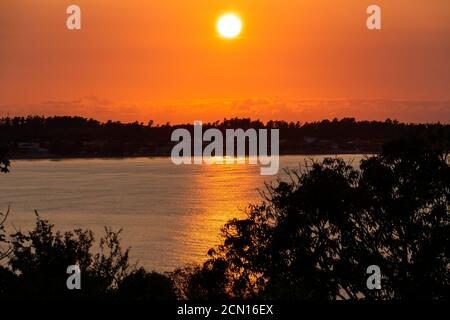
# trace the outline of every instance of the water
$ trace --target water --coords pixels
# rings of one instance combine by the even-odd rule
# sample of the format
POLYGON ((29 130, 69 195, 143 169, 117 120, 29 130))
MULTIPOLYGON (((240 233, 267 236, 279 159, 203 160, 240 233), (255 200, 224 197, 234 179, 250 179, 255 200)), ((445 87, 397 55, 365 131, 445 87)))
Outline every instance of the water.
MULTIPOLYGON (((8 230, 30 230, 35 224, 34 210, 54 224, 58 230, 70 230, 81 227, 93 230, 97 240, 104 232, 104 226, 110 226, 117 230, 123 227, 122 240, 123 245, 131 248, 131 260, 150 270, 169 271, 189 263, 198 263, 205 259, 207 250, 220 242, 220 229, 229 219, 243 216, 243 211, 249 203, 260 202, 258 188, 264 188, 264 182, 270 182, 275 178, 261 176, 259 166, 250 165, 174 166, 168 158, 116 159, 36 160, 13 160, 11 173, 0 176, 0 207, 3 212, 10 203, 11 209, 8 230)), ((281 168, 296 168, 309 156, 281 156, 281 168)), ((346 155, 341 157, 358 165, 361 155, 346 155)), ((324 157, 314 157, 318 160, 324 157)))

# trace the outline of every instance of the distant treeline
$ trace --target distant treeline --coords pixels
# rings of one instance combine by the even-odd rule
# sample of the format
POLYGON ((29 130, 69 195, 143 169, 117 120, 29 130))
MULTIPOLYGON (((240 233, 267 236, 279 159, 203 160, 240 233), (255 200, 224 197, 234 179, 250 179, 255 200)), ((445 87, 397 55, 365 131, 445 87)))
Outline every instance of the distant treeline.
MULTIPOLYGON (((172 147, 171 134, 177 128, 193 129, 193 124, 172 125, 168 123, 161 125, 152 121, 146 122, 123 123, 116 121, 102 122, 89 118, 63 116, 53 117, 30 116, 26 117, 0 118, 0 143, 8 145, 12 156, 91 156, 111 156, 168 155, 172 147)), ((379 152, 384 142, 414 134, 424 135, 432 140, 449 141, 450 133, 450 124, 407 124, 389 119, 385 121, 357 121, 353 118, 348 118, 300 123, 302 122, 270 121, 264 123, 259 120, 233 118, 204 124, 204 129, 217 128, 221 130, 241 128, 245 130, 250 128, 259 129, 280 129, 280 153, 285 154, 342 153, 362 153, 379 152)))

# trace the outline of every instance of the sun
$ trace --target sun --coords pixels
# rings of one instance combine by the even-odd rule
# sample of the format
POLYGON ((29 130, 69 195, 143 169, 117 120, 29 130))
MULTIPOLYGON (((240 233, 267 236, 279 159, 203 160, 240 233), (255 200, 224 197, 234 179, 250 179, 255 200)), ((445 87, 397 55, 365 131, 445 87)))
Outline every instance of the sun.
POLYGON ((234 14, 227 14, 220 17, 217 23, 217 30, 220 35, 225 38, 229 39, 236 38, 241 33, 242 29, 242 22, 240 18, 236 15, 234 14))

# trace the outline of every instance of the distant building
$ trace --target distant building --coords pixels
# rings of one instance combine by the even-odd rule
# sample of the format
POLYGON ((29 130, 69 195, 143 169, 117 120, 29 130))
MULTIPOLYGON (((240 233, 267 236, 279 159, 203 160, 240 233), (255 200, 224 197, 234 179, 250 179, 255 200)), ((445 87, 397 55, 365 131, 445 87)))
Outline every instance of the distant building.
POLYGON ((22 154, 31 155, 44 155, 48 154, 48 149, 46 148, 41 147, 40 143, 34 142, 19 142, 17 145, 18 152, 22 154))

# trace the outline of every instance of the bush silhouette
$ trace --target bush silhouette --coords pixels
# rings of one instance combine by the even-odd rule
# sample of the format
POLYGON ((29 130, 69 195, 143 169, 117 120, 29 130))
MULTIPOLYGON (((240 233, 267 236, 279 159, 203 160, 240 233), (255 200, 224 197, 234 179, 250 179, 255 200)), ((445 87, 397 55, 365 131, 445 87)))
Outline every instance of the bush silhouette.
POLYGON ((386 145, 380 155, 364 159, 359 171, 340 159, 326 159, 321 163, 308 162, 306 169, 289 171, 290 181, 280 181, 268 187, 261 204, 250 206, 245 219, 229 221, 223 229, 224 243, 209 251, 209 259, 203 267, 187 270, 183 281, 177 281, 177 287, 189 299, 200 299, 221 296, 230 298, 303 299, 321 300, 350 299, 450 299, 450 213, 450 170, 445 150, 419 138, 409 138, 386 145), (383 276, 381 290, 368 290, 366 269, 372 265, 379 265, 383 276))
POLYGON ((120 233, 105 228, 106 234, 100 241, 100 250, 95 254, 91 252, 95 240, 92 231, 78 229, 71 232, 62 233, 53 231, 54 226, 37 214, 36 226, 34 230, 26 234, 19 232, 11 236, 12 252, 8 259, 8 268, 0 268, 0 296, 11 299, 24 297, 41 299, 88 298, 95 298, 110 299, 127 295, 127 298, 140 299, 154 298, 160 294, 161 299, 175 299, 171 283, 167 277, 153 273, 148 275, 141 269, 137 270, 129 264, 129 249, 122 251, 119 237, 120 233), (66 272, 68 266, 77 264, 81 271, 82 286, 81 290, 67 290, 66 281, 69 276, 66 272))
MULTIPOLYGON (((0 212, 0 261, 8 256, 10 252, 9 247, 5 248, 1 245, 8 242, 5 232, 5 224, 9 214, 9 206, 6 213, 0 212)), ((8 158, 8 149, 4 146, 0 145, 0 173, 8 173, 10 166, 10 162, 8 158)), ((1 285, 0 288, 1 291, 1 285)))
POLYGON ((123 279, 119 285, 116 296, 120 299, 137 300, 175 300, 177 297, 174 290, 172 282, 167 276, 154 272, 150 273, 146 272, 144 268, 139 268, 128 275, 123 279))
POLYGON ((9 172, 10 162, 8 156, 8 148, 4 146, 0 145, 0 172, 5 173, 9 172))

